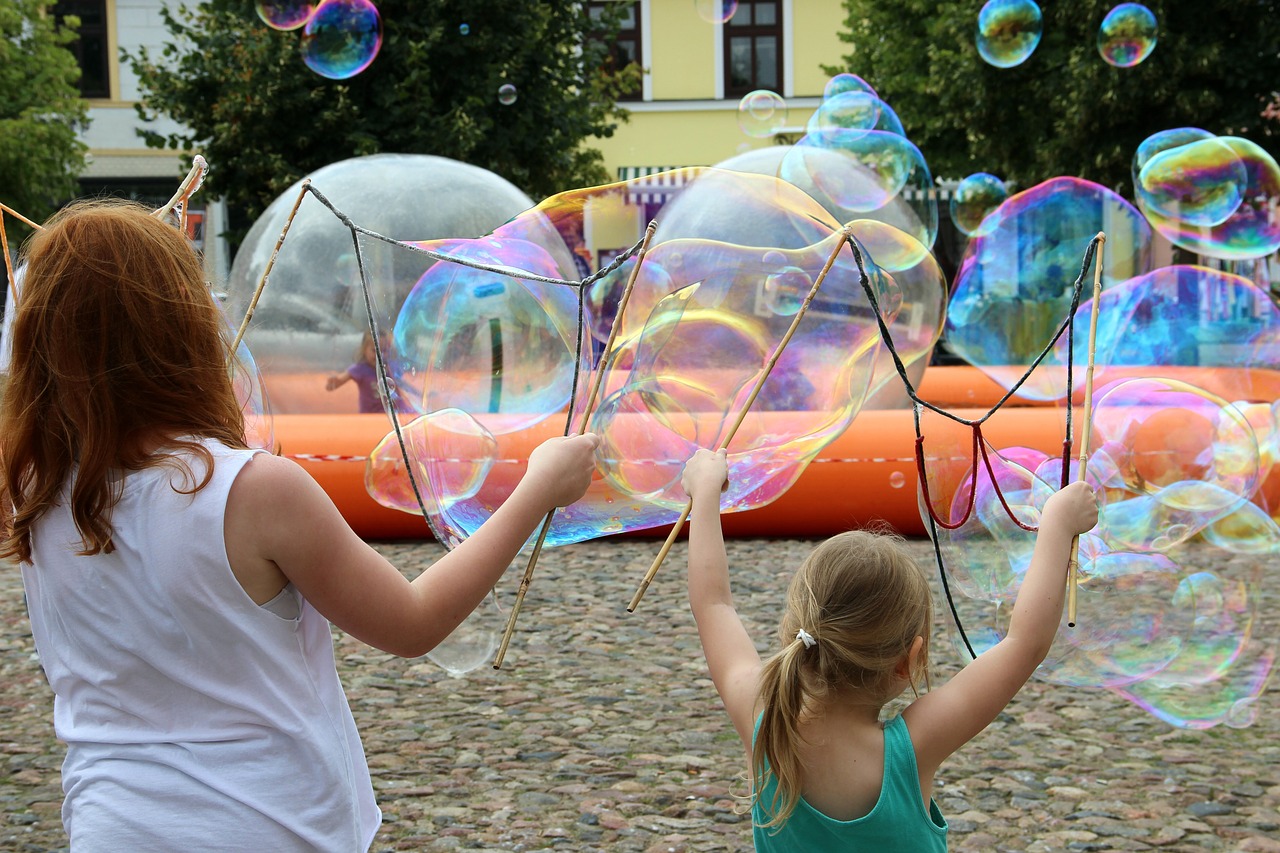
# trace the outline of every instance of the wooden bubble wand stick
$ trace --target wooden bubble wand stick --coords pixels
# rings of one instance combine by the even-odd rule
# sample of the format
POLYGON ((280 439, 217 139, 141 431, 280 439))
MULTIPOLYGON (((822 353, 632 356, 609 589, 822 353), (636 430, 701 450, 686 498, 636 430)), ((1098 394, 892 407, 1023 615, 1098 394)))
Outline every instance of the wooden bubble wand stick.
POLYGON ((305 178, 302 182, 297 196, 286 221, 277 240, 248 306, 231 347, 232 359, 246 333, 260 297, 264 290, 283 243, 301 204, 310 186, 310 178, 305 178))
POLYGON ((196 154, 193 163, 186 176, 174 194, 167 203, 151 213, 157 218, 162 218, 169 214, 179 202, 183 202, 182 221, 181 226, 185 227, 186 208, 189 197, 199 186, 207 169, 207 162, 202 155, 196 154))
MULTIPOLYGON (((1085 481, 1093 408, 1092 403, 1097 329, 1101 291, 1101 275, 1106 237, 1102 231, 1097 234, 1098 247, 1095 259, 1095 268, 1086 367, 1084 401, 1084 414, 1081 433, 1077 478, 1081 481, 1085 481)), ((1067 572, 1067 595, 1068 627, 1075 627, 1077 608, 1078 564, 1079 535, 1073 537, 1067 572)))
MULTIPOLYGON (((851 238, 851 230, 846 227, 842 233, 842 239, 838 242, 801 304, 790 325, 768 360, 751 393, 739 413, 735 421, 721 442, 718 449, 726 449, 740 427, 776 363, 795 332, 841 250, 851 238)), ((679 517, 675 522, 666 540, 646 574, 627 608, 628 612, 634 612, 665 559, 692 510, 692 499, 686 503, 679 517)))
POLYGON ((16 304, 16 279, 11 260, 7 235, 7 227, 4 221, 4 213, 11 213, 16 217, 40 231, 40 228, 11 210, 0 202, 0 249, 3 253, 6 276, 6 286, 9 291, 8 304, 11 310, 16 304))
POLYGON ((10 215, 14 217, 36 230, 42 230, 42 226, 24 216, 17 211, 0 201, 0 212, 10 215))
MULTIPOLYGON (((608 362, 614 355, 614 345, 626 307, 656 228, 656 222, 651 221, 647 228, 633 268, 621 296, 601 358, 596 370, 580 423, 579 435, 586 432, 592 412, 600 391, 608 362)), ((518 589, 515 602, 509 615, 501 642, 493 663, 494 670, 500 669, 514 631, 515 623, 520 611, 541 551, 556 511, 552 509, 546 516, 531 553, 530 558, 518 589)))

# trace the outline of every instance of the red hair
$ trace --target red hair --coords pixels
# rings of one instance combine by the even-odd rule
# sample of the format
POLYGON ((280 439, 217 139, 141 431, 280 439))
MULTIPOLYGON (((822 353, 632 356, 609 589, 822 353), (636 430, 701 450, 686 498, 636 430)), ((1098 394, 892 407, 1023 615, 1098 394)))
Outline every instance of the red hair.
POLYGON ((183 234, 135 203, 102 200, 75 204, 55 214, 24 248, 25 272, 12 329, 12 365, 0 410, 0 556, 30 562, 32 527, 57 501, 73 466, 77 469, 69 501, 85 555, 112 551, 110 513, 120 496, 113 472, 180 463, 176 451, 192 451, 205 461, 205 479, 193 483, 192 492, 203 488, 212 472, 212 457, 195 439, 213 438, 233 447, 245 448, 243 414, 231 381, 226 324, 205 283, 200 260, 183 234))

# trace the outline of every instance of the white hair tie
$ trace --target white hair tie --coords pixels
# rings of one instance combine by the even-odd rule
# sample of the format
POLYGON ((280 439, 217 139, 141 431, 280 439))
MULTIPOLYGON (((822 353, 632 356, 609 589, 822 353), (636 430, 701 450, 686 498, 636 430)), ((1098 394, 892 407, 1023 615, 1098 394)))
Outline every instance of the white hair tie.
POLYGON ((802 641, 806 649, 811 648, 817 644, 816 639, 804 629, 800 628, 797 633, 796 639, 802 641))

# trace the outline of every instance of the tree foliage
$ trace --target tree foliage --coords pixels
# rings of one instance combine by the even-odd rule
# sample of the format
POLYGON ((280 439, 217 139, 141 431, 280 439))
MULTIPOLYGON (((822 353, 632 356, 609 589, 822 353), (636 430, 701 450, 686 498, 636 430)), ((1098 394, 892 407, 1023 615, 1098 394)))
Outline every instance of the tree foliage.
POLYGON ((270 30, 256 16, 253 3, 240 0, 207 0, 192 11, 163 12, 172 40, 157 57, 144 49, 130 58, 144 96, 138 111, 145 121, 165 113, 188 129, 168 136, 145 132, 148 146, 201 151, 210 163, 208 191, 224 198, 246 226, 280 193, 306 173, 341 159, 382 152, 435 154, 481 166, 499 174, 535 198, 608 180, 600 152, 583 145, 589 138, 609 136, 624 115, 615 106, 617 93, 634 83, 638 68, 609 69, 607 44, 618 23, 616 13, 593 23, 578 4, 529 0, 379 0, 385 38, 378 56, 366 70, 347 80, 330 80, 314 73, 300 60, 299 33, 270 30), (517 86, 516 103, 500 105, 496 93, 505 82, 517 86))
MULTIPOLYGON (((76 38, 74 18, 60 26, 51 14, 53 3, 46 0, 6 0, 0 4, 0 201, 34 221, 41 221, 59 205, 77 193, 76 177, 84 168, 86 147, 77 137, 77 125, 86 122, 87 106, 76 86, 80 71, 76 58, 64 46, 76 38)), ((12 228, 16 221, 6 218, 6 223, 12 228)))
POLYGON ((900 115, 909 137, 921 148, 935 175, 958 179, 977 170, 993 173, 1024 188, 1061 174, 1085 178, 1130 195, 1130 164, 1137 146, 1153 132, 1191 125, 1217 134, 1247 137, 1275 155, 1280 147, 1280 114, 1262 115, 1280 88, 1280 3, 1275 0, 1146 0, 1159 25, 1156 49, 1138 66, 1117 69, 1103 61, 1096 46, 1096 32, 1114 0, 1080 0, 1070 3, 1042 0, 1043 37, 1035 52, 1023 64, 1003 70, 983 62, 974 44, 981 3, 968 0, 845 0, 847 17, 841 37, 851 46, 843 68, 824 68, 829 74, 848 70, 865 78, 900 115))

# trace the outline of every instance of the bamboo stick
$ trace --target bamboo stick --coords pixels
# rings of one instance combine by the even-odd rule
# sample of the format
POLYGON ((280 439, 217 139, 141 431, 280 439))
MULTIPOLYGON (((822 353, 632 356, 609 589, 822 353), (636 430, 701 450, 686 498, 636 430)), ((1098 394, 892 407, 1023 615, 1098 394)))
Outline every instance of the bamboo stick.
MULTIPOLYGON (((651 221, 647 227, 636 261, 620 299, 607 340, 594 376, 577 434, 586 432, 594 406, 598 398, 608 362, 613 357, 615 340, 634 286, 656 228, 656 222, 651 221)), ((500 645, 493 663, 494 670, 500 669, 514 631, 515 624, 531 581, 534 570, 556 511, 552 509, 545 518, 519 586, 515 602, 509 616, 500 645)))
POLYGON ((172 211, 180 201, 184 203, 184 209, 183 216, 185 225, 185 202, 201 181, 207 168, 207 163, 202 155, 196 154, 193 163, 186 176, 173 195, 166 204, 154 211, 152 215, 158 218, 162 218, 172 211))
POLYGON ((231 357, 233 358, 246 332, 260 297, 264 290, 281 248, 287 234, 310 185, 310 178, 306 178, 301 183, 298 194, 274 247, 258 284, 252 296, 244 317, 231 346, 231 357))
MULTIPOLYGON (((751 393, 718 449, 726 449, 744 420, 773 368, 798 327, 839 253, 851 238, 851 231, 846 227, 842 234, 842 239, 837 243, 799 308, 787 330, 768 360, 751 393)), ((692 501, 688 501, 646 574, 627 608, 628 612, 634 612, 677 538, 692 509, 692 501)))
POLYGON ((0 201, 0 212, 8 214, 16 218, 36 230, 42 230, 42 226, 34 222, 0 201))
MULTIPOLYGON (((1098 248, 1095 257, 1095 269, 1088 344, 1084 399, 1084 414, 1078 459, 1078 480, 1085 481, 1088 447, 1091 435, 1093 384, 1096 350, 1096 343, 1101 291, 1101 275, 1106 237, 1105 233, 1099 232, 1097 236, 1098 248)), ((1073 538, 1068 566, 1067 593, 1068 627, 1075 627, 1077 612, 1078 563, 1079 536, 1073 538)))

